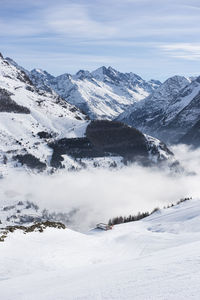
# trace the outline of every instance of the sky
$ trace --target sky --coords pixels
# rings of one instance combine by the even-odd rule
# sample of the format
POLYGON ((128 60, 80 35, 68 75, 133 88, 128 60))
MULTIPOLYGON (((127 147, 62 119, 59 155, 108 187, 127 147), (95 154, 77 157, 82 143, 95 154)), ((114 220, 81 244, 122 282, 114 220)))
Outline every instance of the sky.
POLYGON ((10 57, 29 70, 35 68, 41 68, 56 76, 65 73, 75 73, 81 69, 93 70, 103 65, 112 67, 122 72, 134 72, 146 79, 157 79, 164 80, 176 74, 188 76, 200 75, 200 0, 194 0, 74 0, 0 0, 0 51, 6 57, 10 57))

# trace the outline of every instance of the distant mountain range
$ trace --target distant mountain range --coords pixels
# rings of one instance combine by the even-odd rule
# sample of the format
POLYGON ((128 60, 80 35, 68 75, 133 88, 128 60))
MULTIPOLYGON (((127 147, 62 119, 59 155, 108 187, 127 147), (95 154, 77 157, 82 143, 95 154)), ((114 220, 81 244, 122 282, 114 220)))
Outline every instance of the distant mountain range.
POLYGON ((66 73, 62 75, 55 77, 47 72, 40 69, 35 69, 29 72, 9 58, 5 58, 8 62, 26 73, 29 78, 37 88, 46 92, 59 95, 69 103, 74 105, 87 115, 93 120, 97 119, 116 120, 127 124, 138 129, 144 133, 160 139, 169 144, 180 143, 186 143, 196 146, 200 145, 199 131, 200 117, 200 77, 194 77, 174 76, 168 79, 163 83, 157 80, 146 81, 139 76, 133 73, 122 73, 110 67, 102 67, 92 72, 81 70, 74 75, 66 73))
POLYGON ((52 90, 55 92, 68 102, 79 108, 91 118, 89 119, 106 119, 111 120, 115 118, 132 104, 145 98, 161 85, 161 82, 157 80, 146 81, 139 76, 133 73, 122 73, 110 67, 107 68, 103 66, 92 72, 81 70, 74 75, 66 73, 62 75, 55 77, 43 70, 39 69, 35 69, 29 72, 20 66, 10 58, 5 59, 19 69, 25 71, 35 86, 48 92, 52 90))

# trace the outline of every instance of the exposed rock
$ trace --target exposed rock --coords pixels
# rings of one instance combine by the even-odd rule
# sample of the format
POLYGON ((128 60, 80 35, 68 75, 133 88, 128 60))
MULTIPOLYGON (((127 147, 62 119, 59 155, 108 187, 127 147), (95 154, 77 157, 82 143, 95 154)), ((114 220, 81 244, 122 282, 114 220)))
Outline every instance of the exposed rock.
POLYGON ((53 135, 51 133, 43 131, 39 132, 37 134, 41 139, 45 138, 43 139, 48 139, 53 137, 53 135))
POLYGON ((26 165, 28 167, 32 169, 36 169, 40 171, 42 171, 46 169, 46 164, 42 162, 37 158, 31 154, 25 154, 23 155, 17 155, 13 157, 13 159, 18 160, 22 165, 26 165))
POLYGON ((200 119, 183 137, 179 140, 179 144, 180 143, 191 145, 195 147, 199 147, 200 145, 200 119))
POLYGON ((1 89, 0 87, 0 112, 20 113, 26 114, 30 114, 30 110, 28 108, 18 104, 13 100, 11 98, 11 93, 4 89, 1 89))
POLYGON ((30 226, 24 226, 20 225, 8 226, 0 230, 0 242, 3 242, 9 233, 12 233, 17 230, 21 230, 25 234, 32 232, 42 232, 48 227, 60 229, 65 229, 66 227, 63 223, 59 222, 48 221, 42 222, 41 222, 34 224, 30 226))

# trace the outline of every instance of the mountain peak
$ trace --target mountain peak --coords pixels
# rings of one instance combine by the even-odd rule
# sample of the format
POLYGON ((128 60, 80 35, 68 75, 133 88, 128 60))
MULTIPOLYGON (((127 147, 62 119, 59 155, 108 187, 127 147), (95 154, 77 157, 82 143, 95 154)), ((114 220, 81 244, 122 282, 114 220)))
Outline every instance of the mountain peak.
POLYGON ((45 72, 45 71, 39 68, 36 68, 31 71, 32 72, 36 72, 42 74, 46 73, 45 72))
POLYGON ((86 70, 79 70, 75 75, 74 77, 77 79, 81 79, 82 80, 86 78, 91 78, 92 76, 90 72, 86 70))
POLYGON ((164 83, 164 84, 166 83, 170 83, 174 82, 179 83, 186 83, 186 82, 190 83, 191 81, 191 80, 183 76, 177 75, 175 75, 167 79, 164 83))
POLYGON ((99 68, 92 72, 91 71, 92 76, 98 80, 103 81, 115 81, 117 82, 121 79, 119 78, 121 73, 116 70, 110 66, 108 68, 104 66, 103 66, 99 68))
POLYGON ((38 75, 43 77, 47 77, 54 78, 54 76, 53 76, 49 73, 46 71, 39 68, 36 68, 30 71, 32 72, 29 72, 33 75, 37 75, 38 77, 38 75))
POLYGON ((11 65, 15 67, 19 70, 24 72, 28 75, 29 75, 29 71, 24 68, 17 63, 17 62, 12 59, 8 57, 6 57, 5 60, 11 65))
POLYGON ((107 68, 105 66, 101 66, 103 67, 100 67, 90 73, 95 77, 98 77, 99 75, 99 80, 101 76, 101 79, 103 75, 106 74, 107 68))

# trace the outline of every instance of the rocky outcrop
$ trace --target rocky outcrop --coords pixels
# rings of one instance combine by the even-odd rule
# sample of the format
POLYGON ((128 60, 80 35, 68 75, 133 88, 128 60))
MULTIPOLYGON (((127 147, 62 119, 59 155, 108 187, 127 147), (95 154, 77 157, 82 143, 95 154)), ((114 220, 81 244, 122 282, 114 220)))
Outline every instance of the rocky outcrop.
POLYGON ((179 140, 179 143, 181 143, 194 146, 195 147, 200 147, 200 120, 179 140))
POLYGON ((18 104, 13 100, 11 99, 12 93, 4 89, 0 88, 0 112, 18 113, 26 114, 30 114, 30 110, 28 108, 18 104))
POLYGON ((12 158, 16 160, 23 165, 25 165, 30 168, 33 169, 37 169, 39 171, 44 171, 46 168, 46 164, 42 162, 36 157, 31 154, 26 154, 22 155, 17 155, 12 158))
POLYGON ((60 222, 48 221, 44 221, 46 222, 41 222, 28 226, 17 225, 11 226, 7 226, 4 228, 0 230, 0 242, 4 242, 9 233, 12 233, 17 230, 21 230, 25 234, 33 232, 38 232, 42 233, 45 229, 51 227, 49 228, 65 229, 66 227, 65 225, 60 222))

